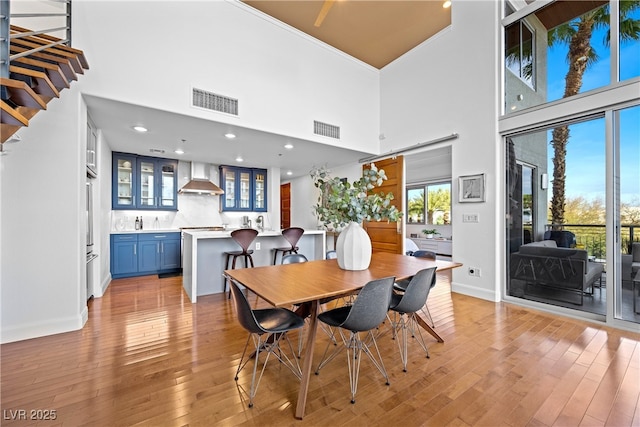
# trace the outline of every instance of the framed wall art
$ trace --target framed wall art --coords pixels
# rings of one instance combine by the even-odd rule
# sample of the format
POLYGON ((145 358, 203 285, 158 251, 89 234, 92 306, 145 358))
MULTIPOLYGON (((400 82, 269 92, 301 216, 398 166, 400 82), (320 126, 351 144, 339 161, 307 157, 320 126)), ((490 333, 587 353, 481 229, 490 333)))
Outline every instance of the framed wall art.
POLYGON ((485 174, 477 174, 475 175, 459 176, 459 202, 485 202, 485 174))

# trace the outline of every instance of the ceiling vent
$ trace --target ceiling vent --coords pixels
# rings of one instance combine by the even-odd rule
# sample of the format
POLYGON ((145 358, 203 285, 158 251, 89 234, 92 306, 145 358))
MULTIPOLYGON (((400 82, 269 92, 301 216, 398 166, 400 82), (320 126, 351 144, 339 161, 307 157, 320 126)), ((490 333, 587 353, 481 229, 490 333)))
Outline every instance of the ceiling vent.
POLYGON ((333 125, 317 121, 314 121, 314 134, 318 135, 332 138, 336 139, 340 139, 340 127, 333 125))
POLYGON ((238 116, 238 100, 202 90, 201 89, 193 88, 192 93, 192 106, 238 116))

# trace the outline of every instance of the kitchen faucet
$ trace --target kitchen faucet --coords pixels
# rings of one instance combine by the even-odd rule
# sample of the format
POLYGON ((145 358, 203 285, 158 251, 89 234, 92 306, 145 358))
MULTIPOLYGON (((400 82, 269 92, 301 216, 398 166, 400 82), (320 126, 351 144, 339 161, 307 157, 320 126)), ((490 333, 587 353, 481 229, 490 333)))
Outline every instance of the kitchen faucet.
POLYGON ((259 215, 256 219, 256 225, 259 230, 259 231, 264 232, 264 217, 261 215, 259 215))

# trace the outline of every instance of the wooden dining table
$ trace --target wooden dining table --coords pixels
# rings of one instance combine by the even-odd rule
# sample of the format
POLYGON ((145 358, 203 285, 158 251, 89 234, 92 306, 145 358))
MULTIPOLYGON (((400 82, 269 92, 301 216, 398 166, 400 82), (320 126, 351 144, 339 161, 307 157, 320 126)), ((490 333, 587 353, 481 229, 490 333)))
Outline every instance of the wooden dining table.
MULTIPOLYGON (((309 318, 309 325, 302 369, 302 375, 295 416, 300 420, 304 417, 307 394, 312 366, 320 301, 328 298, 344 296, 356 292, 370 281, 391 276, 398 280, 410 278, 420 270, 436 266, 438 271, 449 270, 463 265, 455 262, 435 260, 382 252, 372 253, 372 259, 368 269, 358 271, 344 270, 339 267, 336 259, 310 261, 302 263, 229 270, 224 270, 224 275, 253 292, 274 306, 288 308, 294 305, 299 305, 298 313, 309 318)), ((423 320, 418 316, 419 324, 440 342, 443 342, 442 338, 423 320)))

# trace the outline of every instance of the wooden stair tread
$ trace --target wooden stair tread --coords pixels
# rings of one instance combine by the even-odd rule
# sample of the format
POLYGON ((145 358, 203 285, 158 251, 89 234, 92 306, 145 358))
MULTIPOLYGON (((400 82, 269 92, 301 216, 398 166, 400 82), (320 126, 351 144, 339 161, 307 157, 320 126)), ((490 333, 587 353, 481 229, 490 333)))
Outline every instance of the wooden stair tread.
MULTIPOLYGON (((65 45, 58 45, 57 48, 75 54, 84 69, 89 69, 89 65, 84 54, 82 50, 65 45)), ((46 34, 39 34, 41 35, 31 37, 43 39, 48 42, 56 42, 62 40, 62 39, 46 34)), ((30 30, 25 28, 14 25, 10 25, 11 29, 17 32, 29 32, 30 30)), ((48 44, 47 42, 42 44, 48 44)))
MULTIPOLYGON (((75 72, 80 74, 84 74, 84 71, 82 67, 76 54, 68 52, 59 48, 58 46, 47 48, 41 51, 55 56, 59 56, 67 58, 70 62, 75 72)), ((27 47, 28 48, 38 48, 44 45, 41 43, 35 43, 30 41, 25 38, 18 39, 11 39, 11 45, 27 47)))
POLYGON ((40 68, 44 69, 46 74, 57 89, 60 90, 66 88, 70 88, 70 85, 66 75, 64 74, 59 66, 50 63, 37 60, 26 57, 21 57, 12 61, 13 64, 19 63, 27 66, 31 66, 40 68))
POLYGON ((24 68, 16 66, 10 66, 9 69, 10 72, 27 76, 32 78, 37 82, 37 86, 34 88, 32 88, 36 93, 44 97, 48 97, 49 98, 44 100, 47 101, 54 97, 58 98, 60 96, 58 91, 51 81, 45 73, 24 68))
MULTIPOLYGON (((4 101, 0 99, 0 108, 1 112, 0 117, 0 122, 7 125, 12 126, 16 126, 20 127, 24 126, 28 126, 28 119, 21 114, 4 101)), ((4 132, 3 137, 4 139, 4 132)))
MULTIPOLYGON (((67 78, 67 80, 77 80, 78 77, 71 65, 70 61, 66 58, 59 56, 50 55, 42 52, 33 52, 28 55, 27 58, 33 58, 39 60, 54 62, 58 64, 63 73, 67 78)), ((22 53, 28 51, 25 47, 10 45, 10 53, 22 53)))
POLYGON ((60 90, 70 87, 70 82, 78 79, 77 74, 84 74, 84 70, 89 68, 86 58, 81 50, 70 47, 62 43, 52 46, 48 45, 64 41, 62 39, 45 34, 31 35, 24 35, 33 31, 12 24, 9 31, 13 35, 23 33, 22 37, 17 37, 9 40, 10 53, 15 59, 10 59, 9 70, 11 78, 0 78, 3 89, 2 96, 7 98, 0 100, 1 113, 0 118, 0 142, 4 143, 16 132, 22 127, 29 125, 29 120, 40 111, 46 109, 46 104, 52 99, 60 96, 60 90), (32 53, 33 49, 42 49, 32 53), (25 55, 16 58, 20 54, 25 55))
POLYGON ((0 84, 6 87, 9 93, 11 101, 18 105, 34 109, 39 109, 43 110, 47 108, 46 104, 39 95, 32 90, 25 82, 6 78, 0 78, 0 84))

